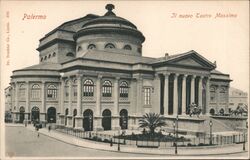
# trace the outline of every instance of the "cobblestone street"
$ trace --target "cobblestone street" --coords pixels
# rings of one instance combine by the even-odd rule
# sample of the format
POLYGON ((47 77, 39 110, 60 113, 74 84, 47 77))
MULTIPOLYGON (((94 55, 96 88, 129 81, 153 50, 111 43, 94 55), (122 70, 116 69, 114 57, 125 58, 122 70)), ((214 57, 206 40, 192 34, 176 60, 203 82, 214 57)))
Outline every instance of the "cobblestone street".
MULTIPOLYGON (((99 158, 104 157, 145 157, 152 158, 156 155, 135 154, 129 153, 122 153, 98 150, 85 148, 76 146, 62 142, 52 138, 46 136, 42 134, 39 134, 39 138, 36 131, 31 131, 24 127, 20 126, 6 126, 6 157, 95 157, 99 158)), ((238 158, 247 156, 247 152, 243 153, 234 154, 226 155, 219 155, 215 157, 236 157, 238 158)), ((163 155, 159 155, 160 157, 165 158, 169 158, 170 156, 163 155)), ((173 156, 171 158, 175 158, 177 157, 173 156)), ((207 156, 201 156, 204 157, 209 157, 207 156)), ((178 155, 180 157, 184 157, 179 155, 178 155)), ((193 157, 197 158, 198 156, 193 157)))

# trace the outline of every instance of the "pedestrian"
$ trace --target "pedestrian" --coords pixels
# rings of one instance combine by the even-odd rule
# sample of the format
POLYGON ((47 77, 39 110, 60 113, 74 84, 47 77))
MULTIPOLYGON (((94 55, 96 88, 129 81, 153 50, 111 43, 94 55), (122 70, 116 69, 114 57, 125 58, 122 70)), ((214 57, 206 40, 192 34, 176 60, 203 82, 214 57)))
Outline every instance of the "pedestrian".
POLYGON ((49 125, 48 130, 50 133, 51 127, 51 126, 49 125))
POLYGON ((38 133, 37 136, 39 139, 39 132, 36 133, 38 133))

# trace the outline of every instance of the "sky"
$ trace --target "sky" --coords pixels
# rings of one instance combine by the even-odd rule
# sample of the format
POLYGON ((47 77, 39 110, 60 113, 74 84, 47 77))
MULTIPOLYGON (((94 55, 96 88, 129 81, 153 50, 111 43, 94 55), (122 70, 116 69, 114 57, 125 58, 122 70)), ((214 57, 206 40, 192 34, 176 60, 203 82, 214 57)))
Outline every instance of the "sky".
POLYGON ((2 90, 7 87, 13 70, 30 66, 39 63, 39 52, 35 50, 39 44, 39 40, 47 33, 63 23, 67 21, 82 17, 90 13, 100 15, 106 14, 105 4, 112 3, 116 6, 113 11, 116 15, 124 18, 134 23, 137 27, 145 36, 146 40, 143 44, 143 56, 152 57, 160 57, 168 53, 172 55, 194 50, 212 62, 216 61, 218 70, 229 75, 232 80, 231 86, 248 92, 249 86, 249 6, 247 1, 185 1, 181 2, 169 1, 122 1, 22 1, 18 3, 14 1, 4 2, 1 4, 1 16, 2 21, 1 26, 2 37, 1 42, 1 82, 2 90), (24 14, 32 15, 46 15, 46 19, 23 19, 24 14), (215 18, 217 14, 228 14, 232 16, 228 18, 215 18), (198 14, 203 16, 203 18, 195 16, 198 14), (9 41, 6 40, 9 36, 9 41), (9 65, 6 64, 9 60, 9 65))

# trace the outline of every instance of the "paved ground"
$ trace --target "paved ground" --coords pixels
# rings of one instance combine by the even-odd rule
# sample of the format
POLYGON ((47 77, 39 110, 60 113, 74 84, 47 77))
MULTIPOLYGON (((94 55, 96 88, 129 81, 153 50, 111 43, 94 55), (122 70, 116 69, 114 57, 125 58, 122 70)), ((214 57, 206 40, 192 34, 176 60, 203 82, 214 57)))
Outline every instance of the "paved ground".
MULTIPOLYGON (((99 157, 97 158, 106 157, 142 157, 155 158, 155 155, 136 154, 128 153, 124 153, 104 151, 79 147, 59 141, 41 134, 37 138, 37 132, 29 130, 23 127, 17 127, 11 126, 13 127, 6 127, 6 156, 9 157, 25 157, 23 156, 32 157, 73 157, 99 157)), ((243 153, 234 154, 226 155, 219 155, 215 158, 224 157, 247 157, 247 152, 243 153)), ((160 155, 161 158, 171 158, 169 156, 160 155)), ((208 158, 208 156, 203 156, 204 158, 208 158)), ((173 158, 178 158, 174 156, 171 156, 173 158)), ((198 158, 197 156, 194 158, 198 158)), ((180 157, 182 156, 177 156, 180 157)))

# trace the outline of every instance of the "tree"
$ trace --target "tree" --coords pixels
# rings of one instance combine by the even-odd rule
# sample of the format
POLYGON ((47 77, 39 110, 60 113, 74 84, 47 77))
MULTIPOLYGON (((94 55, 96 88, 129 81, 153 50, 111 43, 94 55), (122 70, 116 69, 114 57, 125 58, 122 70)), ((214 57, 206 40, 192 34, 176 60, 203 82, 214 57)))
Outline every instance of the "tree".
POLYGON ((164 117, 160 116, 160 114, 152 113, 147 113, 140 119, 139 120, 139 127, 142 128, 148 128, 150 130, 150 134, 154 134, 156 128, 159 127, 166 126, 166 121, 165 123, 164 117))

